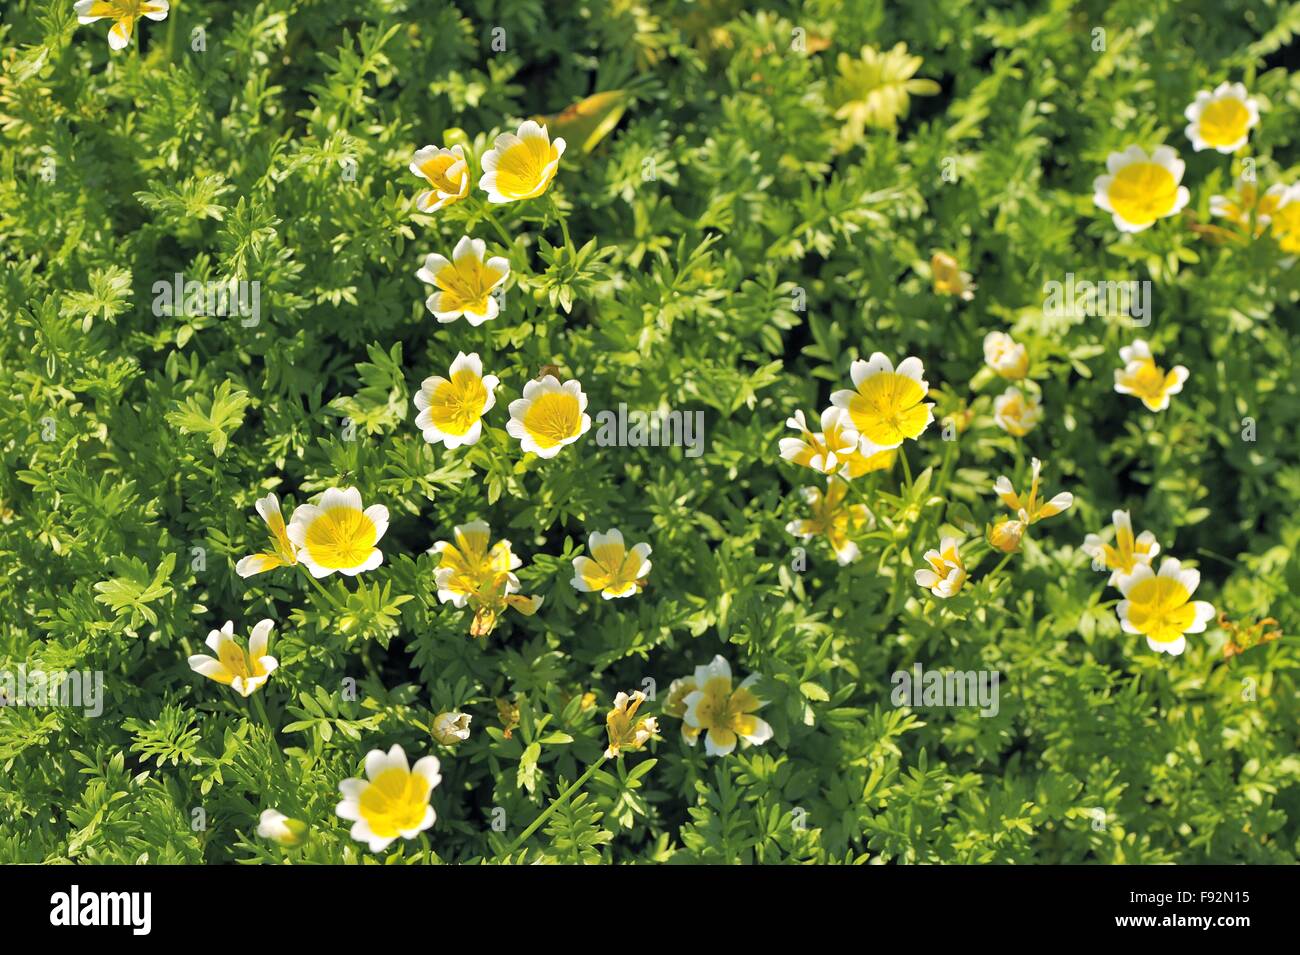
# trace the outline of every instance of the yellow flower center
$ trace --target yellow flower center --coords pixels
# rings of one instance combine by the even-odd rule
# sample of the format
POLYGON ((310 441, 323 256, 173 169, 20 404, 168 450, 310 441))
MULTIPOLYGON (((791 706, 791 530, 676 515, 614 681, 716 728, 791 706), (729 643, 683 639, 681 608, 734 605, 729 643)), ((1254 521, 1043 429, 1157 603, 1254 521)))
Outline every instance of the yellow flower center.
POLYGON ((1149 403, 1159 403, 1168 386, 1168 379, 1164 372, 1150 358, 1142 361, 1138 369, 1125 377, 1125 385, 1133 391, 1135 395, 1149 403))
POLYGON ((1130 603, 1128 613, 1129 622, 1141 633, 1158 643, 1172 642, 1185 634, 1195 621, 1195 606, 1188 602, 1191 595, 1184 585, 1174 578, 1157 576, 1141 581, 1132 587, 1127 597, 1130 603))
POLYGON ((545 167, 558 159, 557 150, 541 137, 533 137, 522 141, 504 150, 498 157, 497 176, 496 182, 498 191, 505 196, 517 199, 530 198, 541 193, 549 181, 549 177, 543 179, 545 167))
POLYGON ((360 814, 375 835, 384 838, 395 838, 403 830, 409 831, 419 826, 425 816, 430 790, 429 782, 422 776, 397 767, 391 767, 380 772, 362 794, 359 800, 360 814))
POLYGON ((352 568, 364 563, 376 543, 378 535, 376 526, 364 512, 355 508, 339 507, 326 511, 311 524, 306 533, 306 548, 315 564, 328 569, 352 568))
POLYGON ((436 190, 443 193, 454 195, 458 195, 467 184, 466 170, 463 164, 454 180, 447 175, 450 168, 461 161, 456 155, 440 154, 432 157, 421 164, 420 169, 436 190))
POLYGON ((928 409, 920 403, 925 394, 919 383, 912 378, 892 372, 882 372, 862 381, 855 396, 850 400, 849 413, 856 429, 873 443, 882 446, 898 445, 906 438, 915 438, 924 430, 928 417, 928 409))
POLYGON ((1113 209, 1127 222, 1136 225, 1146 225, 1171 212, 1177 201, 1178 185, 1170 171, 1159 164, 1147 162, 1137 162, 1124 167, 1114 177, 1109 190, 1109 199, 1113 209))
POLYGON ((487 390, 482 380, 471 370, 463 369, 453 374, 451 380, 439 385, 430 399, 429 412, 432 422, 445 434, 462 436, 480 419, 488 396, 487 390))
POLYGON ((218 648, 218 657, 223 666, 235 677, 247 678, 253 674, 247 655, 233 640, 226 639, 221 641, 218 648))
POLYGON ((503 273, 474 258, 470 257, 450 264, 442 269, 435 278, 436 285, 452 299, 449 303, 444 299, 442 310, 451 311, 463 309, 483 314, 487 308, 487 300, 495 284, 503 277, 503 273))
POLYGON ((637 579, 637 572, 640 568, 641 560, 637 555, 626 549, 624 545, 616 543, 606 543, 592 549, 592 562, 585 564, 582 575, 585 583, 594 591, 610 590, 621 592, 637 579))
POLYGON ((1199 123, 1201 136, 1209 146, 1215 148, 1227 146, 1238 141, 1246 134, 1249 121, 1249 112, 1246 107, 1240 100, 1233 98, 1214 100, 1207 105, 1201 115, 1199 123))
POLYGON ((577 435, 581 425, 581 413, 577 397, 565 391, 545 393, 537 397, 529 407, 523 418, 523 426, 539 447, 549 448, 577 435))

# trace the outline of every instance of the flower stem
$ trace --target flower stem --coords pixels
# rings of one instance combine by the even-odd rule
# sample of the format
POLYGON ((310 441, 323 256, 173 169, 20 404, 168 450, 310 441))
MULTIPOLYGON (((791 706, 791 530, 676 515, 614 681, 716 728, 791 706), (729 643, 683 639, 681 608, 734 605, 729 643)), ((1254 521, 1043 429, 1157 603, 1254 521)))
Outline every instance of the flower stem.
POLYGON ((307 570, 305 566, 299 564, 298 566, 302 569, 306 577, 323 597, 340 613, 347 613, 346 606, 342 604, 307 570))
POLYGON ((476 209, 483 219, 491 225, 498 235, 506 250, 508 256, 513 247, 513 243, 509 235, 493 214, 489 203, 474 195, 476 209))
POLYGON ((585 784, 604 763, 608 757, 602 754, 600 758, 588 768, 584 774, 564 792, 551 803, 523 832, 510 847, 506 853, 507 857, 515 852, 542 824, 549 816, 585 784))
POLYGON ((567 225, 567 217, 561 213, 553 194, 549 196, 551 210, 559 224, 561 229, 567 255, 571 259, 576 258, 576 254, 567 225))
POLYGON ((995 578, 997 574, 1001 571, 1010 560, 1015 553, 1014 551, 1004 555, 1002 559, 984 578, 982 582, 986 583, 995 578))

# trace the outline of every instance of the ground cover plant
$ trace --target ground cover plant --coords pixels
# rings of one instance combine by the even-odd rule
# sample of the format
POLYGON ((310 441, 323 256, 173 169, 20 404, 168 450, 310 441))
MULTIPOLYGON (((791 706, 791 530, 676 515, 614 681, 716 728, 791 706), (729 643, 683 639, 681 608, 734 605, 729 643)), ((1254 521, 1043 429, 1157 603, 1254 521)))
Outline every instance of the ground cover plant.
POLYGON ((0 12, 0 456, 0 861, 115 863, 981 863, 1294 862, 1300 836, 1300 761, 1296 754, 1300 464, 1295 340, 1300 292, 1300 85, 1292 71, 1300 6, 1275 2, 801 3, 335 0, 10 0, 0 12))

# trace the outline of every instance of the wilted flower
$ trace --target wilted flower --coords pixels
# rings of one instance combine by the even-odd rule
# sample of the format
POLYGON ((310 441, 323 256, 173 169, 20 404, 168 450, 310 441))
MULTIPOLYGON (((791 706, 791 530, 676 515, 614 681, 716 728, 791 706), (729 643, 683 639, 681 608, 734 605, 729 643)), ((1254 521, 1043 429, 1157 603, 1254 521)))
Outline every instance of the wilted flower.
POLYGON ((287 536, 298 548, 298 558, 314 577, 321 578, 336 572, 351 576, 373 569, 383 563, 383 555, 376 545, 388 528, 388 509, 380 504, 363 509, 360 492, 353 487, 343 489, 331 488, 324 492, 318 505, 304 504, 296 507, 287 530, 287 536))
POLYGON ((936 294, 956 296, 965 301, 972 300, 977 287, 972 280, 972 275, 960 269, 960 264, 954 257, 943 252, 935 252, 930 261, 933 283, 933 289, 936 294))
POLYGON ((1255 100, 1249 96, 1244 84, 1224 81, 1213 91, 1200 91, 1185 111, 1185 116, 1190 122, 1184 130, 1195 151, 1211 148, 1225 154, 1233 153, 1247 143, 1250 130, 1259 123, 1259 111, 1255 100))
POLYGON ((924 554, 924 559, 930 567, 915 571, 914 577, 917 584, 930 590, 935 597, 946 599, 955 596, 967 580, 967 572, 959 550, 959 543, 954 537, 943 537, 938 550, 931 549, 924 554))
POLYGON ((504 133, 497 137, 493 148, 482 157, 483 173, 478 187, 485 191, 491 203, 504 203, 537 197, 545 193, 558 170, 558 163, 566 147, 565 139, 557 137, 552 144, 546 128, 529 119, 519 126, 516 134, 504 133))
POLYGON ((647 696, 639 689, 630 695, 620 692, 616 695, 613 708, 609 712, 606 719, 609 744, 605 752, 606 758, 612 758, 626 751, 638 750, 659 731, 655 717, 636 718, 636 712, 647 696))
POLYGON ((456 711, 447 711, 437 715, 432 723, 431 734, 436 741, 444 745, 453 746, 468 739, 470 735, 470 725, 472 718, 469 714, 456 711))
POLYGON ((1131 573, 1139 563, 1149 565, 1161 549, 1153 533, 1147 530, 1135 537, 1133 532, 1130 515, 1128 511, 1115 510, 1112 515, 1114 530, 1114 545, 1108 544, 1097 534, 1088 533, 1082 547, 1083 551, 1092 558, 1097 569, 1111 570, 1109 585, 1115 585, 1121 576, 1131 573))
POLYGON ((426 306, 439 323, 450 323, 463 316, 473 326, 478 326, 498 316, 500 306, 493 292, 506 281, 510 270, 508 259, 498 256, 486 259, 486 242, 465 236, 456 243, 451 262, 437 252, 428 255, 422 268, 417 271, 418 279, 439 289, 426 298, 426 306))
POLYGON ((1043 414, 1042 408, 1036 395, 1022 393, 1019 388, 1011 387, 994 400, 994 421, 1002 429, 1015 437, 1024 437, 1041 421, 1043 414))
POLYGON ((1028 494, 1022 497, 1016 493, 1010 480, 1005 476, 999 476, 994 486, 994 491, 1005 505, 1016 512, 1021 522, 1027 526, 1060 513, 1072 506, 1074 496, 1069 492, 1062 492, 1045 502, 1039 501, 1039 490, 1041 463, 1039 459, 1035 458, 1031 460, 1031 486, 1028 494))
POLYGON ((846 502, 848 483, 833 477, 828 479, 826 492, 816 487, 803 487, 801 493, 812 512, 811 518, 793 520, 786 525, 787 532, 807 540, 815 536, 824 536, 834 551, 839 564, 846 565, 859 557, 859 546, 850 538, 874 525, 874 519, 865 504, 850 505, 846 502))
POLYGON ((765 705, 750 689, 759 679, 757 674, 751 675, 733 690, 731 668, 722 656, 718 654, 709 665, 697 667, 694 676, 695 688, 685 696, 684 722, 697 732, 687 740, 693 745, 700 733, 705 733, 707 755, 727 755, 735 749, 738 740, 754 745, 760 744, 773 737, 770 725, 753 714, 765 705))
POLYGON ((1026 526, 1025 522, 1018 520, 1002 520, 993 526, 988 535, 990 546, 1004 553, 1014 553, 1020 546, 1026 526))
POLYGON ((278 660, 267 653, 270 633, 274 625, 271 619, 263 619, 255 625, 250 635, 247 650, 240 646, 233 638, 233 621, 227 621, 221 630, 211 630, 206 641, 207 646, 216 653, 216 658, 199 654, 189 656, 188 664, 197 673, 224 685, 228 685, 243 697, 247 698, 266 682, 270 674, 278 668, 278 660))
POLYGON ((105 18, 114 20, 108 34, 109 47, 114 50, 121 50, 130 43, 136 22, 142 17, 155 21, 166 20, 169 8, 168 0, 78 0, 74 8, 80 24, 89 24, 105 18))
POLYGON ((590 557, 580 556, 573 558, 574 577, 571 582, 575 589, 582 592, 600 592, 605 600, 640 594, 651 567, 649 544, 643 543, 627 548, 619 529, 611 529, 605 533, 593 532, 589 539, 590 557))
POLYGON ((1097 177, 1094 182, 1094 202, 1102 209, 1112 214, 1115 225, 1121 232, 1138 232, 1150 227, 1156 220, 1178 214, 1190 202, 1190 191, 1180 184, 1186 165, 1169 146, 1159 146, 1149 155, 1139 146, 1133 145, 1122 153, 1110 153, 1107 162, 1108 174, 1097 177))
POLYGON ((1009 380, 1021 380, 1028 374, 1029 359, 1026 347, 1015 342, 1010 335, 999 331, 994 331, 987 334, 983 343, 984 362, 1002 378, 1009 380))
POLYGON ((418 195, 416 201, 417 208, 423 212, 434 212, 463 200, 468 194, 470 186, 470 176, 463 149, 459 144, 446 149, 428 145, 416 151, 409 168, 416 175, 426 180, 433 188, 418 195))
POLYGON ((910 357, 903 360, 895 371, 891 360, 877 351, 867 361, 857 360, 851 364, 851 377, 855 390, 840 390, 831 395, 833 405, 847 410, 853 426, 862 438, 860 451, 865 455, 873 455, 879 451, 900 446, 905 439, 919 437, 933 419, 933 404, 922 401, 928 393, 928 383, 923 379, 924 370, 920 358, 910 357))
POLYGON ((1177 559, 1165 558, 1157 575, 1148 564, 1138 563, 1131 573, 1120 577, 1117 586, 1125 598, 1116 607, 1123 631, 1146 636, 1149 647, 1154 651, 1178 655, 1185 650, 1185 634, 1203 632, 1214 615, 1214 607, 1206 601, 1190 601, 1200 581, 1199 571, 1183 568, 1177 559))
POLYGON ((475 637, 486 636, 495 626, 501 614, 508 606, 527 616, 533 615, 541 605, 543 597, 519 595, 520 582, 513 572, 522 562, 513 554, 509 540, 502 540, 490 546, 490 529, 488 523, 477 521, 455 527, 453 531, 454 543, 438 540, 431 549, 442 557, 434 575, 439 599, 460 608, 469 605, 475 612, 470 632, 475 637))
POLYGON ((1167 409, 1171 395, 1180 393, 1189 373, 1185 366, 1175 366, 1167 374, 1155 364, 1151 350, 1146 341, 1138 339, 1130 346, 1121 348, 1120 356, 1125 365, 1123 369, 1116 369, 1114 390, 1119 393, 1133 395, 1140 398, 1147 409, 1156 412, 1167 409))
POLYGON ((495 404, 494 390, 500 382, 495 375, 484 376, 481 359, 477 353, 466 354, 460 351, 448 370, 450 377, 432 376, 425 379, 413 399, 419 412, 414 423, 422 429, 424 439, 431 443, 442 442, 448 450, 475 443, 481 438, 482 418, 495 404))
POLYGON ((270 532, 273 550, 244 557, 236 565, 236 572, 242 579, 283 566, 297 564, 296 549, 288 537, 278 498, 275 494, 270 493, 255 502, 255 508, 266 524, 270 532))
POLYGON ((274 809, 266 809, 261 814, 256 832, 259 837, 271 840, 285 847, 296 846, 302 842, 307 832, 307 825, 300 820, 291 818, 274 809))
POLYGON ((382 750, 370 750, 365 759, 365 779, 351 778, 343 780, 339 787, 343 799, 335 810, 339 817, 354 823, 350 831, 351 838, 368 843, 371 852, 381 852, 397 838, 412 839, 435 823, 436 814, 429 802, 432 790, 441 782, 439 759, 427 755, 410 767, 402 746, 394 745, 386 755, 382 750))
POLYGON ((592 419, 586 414, 587 396, 583 393, 579 380, 569 380, 562 383, 553 375, 547 374, 540 380, 531 380, 526 383, 521 397, 509 405, 510 420, 507 425, 507 434, 521 441, 522 451, 535 453, 542 458, 552 458, 565 446, 574 442, 589 430, 592 419))

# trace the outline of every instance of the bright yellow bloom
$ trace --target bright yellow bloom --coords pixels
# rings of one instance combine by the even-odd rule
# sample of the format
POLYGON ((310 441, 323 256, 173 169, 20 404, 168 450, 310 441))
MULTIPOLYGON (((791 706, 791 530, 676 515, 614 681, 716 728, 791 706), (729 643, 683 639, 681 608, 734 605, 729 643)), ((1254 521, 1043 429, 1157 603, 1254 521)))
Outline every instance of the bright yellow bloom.
POLYGON ((759 745, 772 737, 772 727, 753 713, 767 704, 750 690, 759 678, 755 673, 733 689, 730 667, 724 658, 718 654, 708 666, 697 667, 694 676, 695 689, 685 696, 684 722, 697 732, 688 741, 693 745, 699 734, 705 733, 706 754, 724 756, 735 750, 738 740, 748 745, 759 745))
POLYGON ((1010 479, 1005 476, 999 476, 994 486, 994 491, 1005 505, 1017 513, 1020 521, 1027 526, 1060 513, 1072 506, 1074 496, 1069 492, 1062 492, 1045 502, 1040 501, 1039 496, 1040 475, 1042 466, 1039 459, 1033 458, 1031 462, 1031 486, 1028 494, 1023 497, 1016 493, 1010 479))
POLYGON ((1112 571, 1108 583, 1115 586, 1121 576, 1132 573, 1138 564, 1149 565, 1161 549, 1153 533, 1147 530, 1134 537, 1130 515, 1128 511, 1115 510, 1112 515, 1114 531, 1114 545, 1106 543, 1100 535, 1091 533, 1086 536, 1082 550, 1093 559, 1095 569, 1104 569, 1112 571))
POLYGON ((339 786, 343 799, 335 810, 340 818, 353 822, 350 833, 351 838, 367 843, 372 852, 381 852, 397 838, 412 839, 434 824, 437 815, 429 803, 432 790, 441 783, 439 759, 432 756, 425 756, 410 767, 402 746, 394 745, 387 754, 378 749, 369 751, 365 760, 366 779, 352 778, 343 780, 339 786))
POLYGON ((355 488, 330 488, 324 492, 318 505, 304 504, 296 507, 287 530, 287 536, 298 548, 298 558, 314 577, 321 578, 336 572, 351 576, 376 568, 383 562, 382 552, 375 546, 387 530, 389 515, 387 507, 376 505, 363 509, 360 492, 355 488))
POLYGON ((142 17, 155 21, 166 20, 169 8, 168 0, 79 0, 74 9, 80 24, 92 23, 104 18, 115 21, 108 34, 109 47, 116 51, 124 48, 130 43, 136 22, 142 17))
POLYGON ((800 433, 800 438, 782 438, 779 443, 781 458, 827 475, 838 474, 849 481, 866 473, 890 468, 897 456, 896 449, 882 450, 868 455, 860 452, 861 441, 845 409, 832 406, 821 413, 822 431, 814 433, 809 430, 802 411, 797 411, 785 424, 800 433))
POLYGON ((433 188, 418 195, 416 201, 417 208, 423 212, 434 212, 463 200, 468 194, 471 180, 463 149, 459 144, 448 149, 427 145, 416 152, 409 167, 414 174, 426 180, 433 188))
POLYGON ((506 281, 510 270, 508 260, 499 256, 485 260, 486 246, 484 241, 464 236, 455 246, 451 262, 437 253, 430 254, 416 275, 420 280, 439 289, 426 298, 426 306, 439 323, 450 323, 463 316, 473 327, 497 317, 501 306, 493 292, 506 281))
POLYGON ((1178 214, 1190 202, 1190 191, 1180 184, 1186 165, 1169 146, 1159 146, 1149 155, 1140 147, 1135 145, 1120 153, 1110 153, 1107 162, 1108 174, 1096 178, 1094 182, 1094 202, 1103 210, 1112 213, 1114 223, 1121 232, 1138 232, 1150 227, 1156 220, 1178 214))
POLYGON ((269 839, 285 847, 291 847, 300 844, 306 836, 308 828, 301 820, 290 818, 275 809, 267 809, 262 812, 256 832, 259 837, 269 839))
MULTIPOLYGON (((1300 254, 1300 183, 1289 187, 1281 194, 1271 224, 1272 231, 1282 251, 1292 256, 1300 254)), ((1290 261, 1282 263, 1290 266, 1290 261)))
POLYGON ((845 565, 857 559, 861 551, 851 537, 874 526, 874 518, 865 504, 849 505, 845 502, 849 486, 844 480, 833 477, 828 480, 825 494, 817 487, 802 487, 801 493, 811 510, 811 518, 791 521, 786 528, 789 533, 805 539, 824 535, 834 551, 839 564, 845 565))
POLYGON ((460 351, 449 369, 449 378, 434 376, 425 379, 413 400, 419 412, 414 423, 422 429, 424 439, 431 443, 442 442, 448 450, 475 443, 481 438, 482 418, 495 404, 494 391, 500 380, 494 375, 484 376, 481 359, 477 353, 466 354, 460 351))
POLYGON ((553 458, 565 446, 578 440, 591 427, 591 418, 585 413, 587 398, 577 380, 570 380, 561 384, 554 375, 547 374, 541 380, 531 380, 526 383, 521 398, 509 404, 510 420, 507 425, 507 434, 521 441, 522 451, 535 453, 542 458, 553 458))
POLYGON ((228 621, 221 630, 211 630, 206 641, 207 646, 216 653, 216 658, 199 654, 189 656, 188 664, 196 672, 221 684, 229 686, 246 699, 267 681, 269 675, 278 668, 278 661, 267 653, 270 633, 274 625, 271 619, 263 619, 256 624, 251 632, 247 652, 233 639, 233 621, 228 621))
POLYGON ((1225 154, 1233 153, 1246 144, 1250 130, 1259 123, 1258 105, 1248 94, 1244 84, 1224 81, 1213 91, 1199 91, 1193 103, 1185 109, 1185 117, 1190 121, 1184 131, 1197 152, 1210 148, 1225 154))
POLYGON ((473 718, 468 714, 456 711, 449 711, 438 714, 433 721, 431 728, 431 735, 439 743, 449 746, 454 746, 468 739, 470 735, 470 724, 473 718))
POLYGON ((289 539, 277 495, 270 493, 255 502, 255 508, 266 524, 270 532, 273 550, 244 557, 236 565, 236 572, 242 579, 283 566, 297 564, 296 548, 289 539))
POLYGON ((1029 359, 1026 347, 1015 342, 1010 335, 999 331, 994 331, 987 334, 983 344, 984 362, 999 376, 1008 380, 1020 380, 1026 377, 1029 366, 1029 359))
POLYGON ((923 378, 924 370, 921 360, 913 356, 904 359, 895 370, 891 360, 878 351, 868 360, 855 360, 850 368, 854 390, 842 390, 831 394, 832 405, 847 410, 853 426, 861 436, 860 449, 864 455, 873 455, 880 451, 900 446, 905 439, 919 437, 933 419, 933 403, 922 403, 928 392, 928 384, 923 378))
POLYGON ((1121 348, 1120 355, 1125 364, 1124 368, 1116 370, 1114 390, 1119 393, 1137 396, 1150 411, 1158 412, 1167 409, 1171 395, 1180 393, 1189 374, 1186 366, 1176 365, 1167 374, 1155 364, 1149 344, 1139 338, 1130 346, 1121 348))
POLYGON ((506 133, 498 136, 492 149, 483 156, 483 175, 479 182, 479 188, 485 191, 491 203, 504 203, 533 198, 544 194, 558 171, 559 161, 565 150, 565 139, 557 137, 552 144, 546 128, 531 119, 521 125, 515 134, 506 133))
POLYGON ((1148 564, 1137 563, 1132 573, 1120 577, 1117 584, 1125 599, 1118 604, 1117 612, 1123 631, 1146 636, 1149 647, 1154 651, 1180 655, 1186 647, 1185 634, 1203 632, 1214 615, 1214 607, 1206 601, 1190 601, 1200 581, 1199 571, 1183 568, 1177 559, 1165 558, 1157 575, 1148 564))
POLYGON ((574 577, 571 582, 573 587, 580 592, 600 592, 605 600, 640 594, 652 566, 648 558, 651 553, 650 544, 640 543, 628 550, 620 530, 612 529, 604 534, 593 532, 588 540, 591 557, 581 556, 573 558, 574 577))
POLYGON ((994 401, 994 421, 1002 429, 1015 437, 1024 437, 1042 420, 1043 412, 1037 396, 1033 394, 1026 395, 1018 388, 1012 386, 994 401))
POLYGON ((640 749, 658 732, 657 720, 653 717, 637 719, 635 714, 646 697, 644 693, 638 690, 631 695, 621 692, 616 695, 613 708, 609 712, 606 719, 609 744, 605 752, 606 758, 612 758, 624 752, 640 749))
POLYGON ((475 612, 470 632, 473 637, 485 636, 493 630, 500 616, 508 606, 529 617, 542 605, 543 597, 519 595, 520 583, 513 571, 523 563, 513 554, 510 542, 506 539, 491 545, 489 524, 478 521, 456 526, 453 530, 454 542, 437 541, 431 551, 440 555, 440 562, 434 574, 439 599, 461 609, 468 604, 475 612))
POLYGON ((929 589, 934 596, 943 599, 953 597, 962 587, 967 579, 967 572, 959 550, 959 543, 956 538, 943 537, 938 550, 931 549, 924 554, 924 559, 930 567, 916 570, 913 577, 919 586, 929 589))
POLYGON ((956 296, 965 301, 972 301, 977 286, 973 283, 971 274, 960 269, 960 264, 954 257, 943 252, 935 252, 930 261, 933 283, 933 291, 937 294, 956 296))

